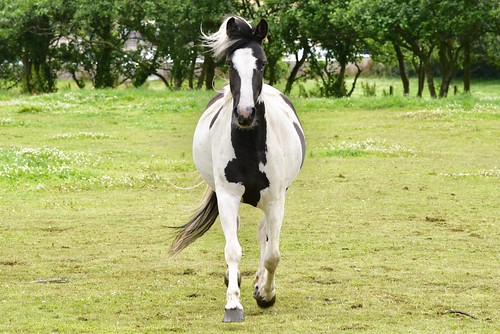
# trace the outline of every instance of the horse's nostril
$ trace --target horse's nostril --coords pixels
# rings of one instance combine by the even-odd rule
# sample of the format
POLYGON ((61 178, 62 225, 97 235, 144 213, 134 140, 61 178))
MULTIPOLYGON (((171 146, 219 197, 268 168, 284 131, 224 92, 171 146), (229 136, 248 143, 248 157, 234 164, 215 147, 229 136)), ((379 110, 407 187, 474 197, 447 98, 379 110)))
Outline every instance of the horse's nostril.
POLYGON ((256 113, 256 109, 257 108, 253 107, 251 109, 251 117, 254 117, 256 113))
POLYGON ((237 117, 237 121, 240 126, 247 127, 252 125, 254 117, 248 116, 250 117, 246 117, 242 115, 240 115, 237 117))

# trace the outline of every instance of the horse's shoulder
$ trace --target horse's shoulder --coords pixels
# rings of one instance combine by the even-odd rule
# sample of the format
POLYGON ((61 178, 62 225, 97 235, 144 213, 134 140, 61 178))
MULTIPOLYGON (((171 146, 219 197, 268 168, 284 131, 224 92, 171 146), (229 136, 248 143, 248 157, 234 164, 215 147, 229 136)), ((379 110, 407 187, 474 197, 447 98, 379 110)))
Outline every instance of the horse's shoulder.
POLYGON ((289 115, 291 120, 300 122, 297 112, 290 98, 277 89, 273 87, 268 85, 264 85, 263 90, 263 99, 266 106, 272 109, 276 109, 287 115, 289 115))
POLYGON ((224 97, 224 92, 222 91, 218 92, 210 99, 210 100, 207 105, 206 109, 210 108, 214 103, 224 97))
POLYGON ((289 98, 287 96, 277 89, 273 87, 266 84, 263 86, 263 90, 262 93, 264 97, 264 100, 271 101, 275 103, 282 103, 284 102, 289 107, 294 110, 293 104, 289 98))

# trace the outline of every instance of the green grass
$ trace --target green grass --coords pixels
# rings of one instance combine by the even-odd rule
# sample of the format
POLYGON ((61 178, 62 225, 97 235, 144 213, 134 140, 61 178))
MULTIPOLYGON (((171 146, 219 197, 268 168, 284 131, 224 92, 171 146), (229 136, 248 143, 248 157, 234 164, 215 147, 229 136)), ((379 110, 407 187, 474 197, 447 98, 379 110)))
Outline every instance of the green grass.
MULTIPOLYGON (((278 332, 289 333, 495 333, 500 331, 498 288, 500 284, 499 264, 500 108, 499 81, 473 84, 474 93, 435 100, 395 96, 356 97, 338 100, 293 98, 306 132, 308 151, 303 170, 289 191, 281 241, 282 260, 277 273, 277 304, 269 310, 260 310, 251 297, 253 277, 258 261, 256 230, 261 212, 242 205, 240 239, 244 252, 242 264, 242 298, 247 320, 240 324, 221 324, 225 302, 223 236, 218 225, 177 257, 169 258, 167 253, 172 233, 167 227, 184 223, 205 189, 191 159, 191 138, 197 121, 212 92, 171 92, 152 85, 149 89, 67 90, 41 97, 0 92, 0 333, 110 333, 162 332, 215 333, 234 331, 244 333, 278 332)), ((377 91, 393 82, 387 79, 377 81, 377 91)))

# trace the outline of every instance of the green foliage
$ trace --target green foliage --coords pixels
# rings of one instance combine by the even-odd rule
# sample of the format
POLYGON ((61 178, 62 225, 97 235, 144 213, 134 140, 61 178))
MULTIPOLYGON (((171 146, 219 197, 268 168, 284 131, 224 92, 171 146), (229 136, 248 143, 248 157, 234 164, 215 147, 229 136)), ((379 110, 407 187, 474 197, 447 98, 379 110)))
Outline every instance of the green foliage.
POLYGON ((352 95, 357 80, 347 82, 346 68, 348 64, 357 64, 361 54, 368 52, 375 59, 391 66, 397 64, 402 80, 406 85, 404 95, 409 94, 408 73, 415 73, 419 79, 415 94, 422 96, 426 82, 431 96, 447 97, 451 82, 459 71, 463 72, 465 92, 470 90, 470 80, 474 63, 490 64, 498 74, 498 34, 500 23, 496 2, 484 0, 464 1, 425 1, 413 0, 404 2, 375 0, 323 1, 312 0, 226 1, 203 0, 165 1, 144 0, 139 4, 131 0, 74 1, 66 0, 8 0, 0 3, 0 87, 10 88, 20 84, 22 92, 31 93, 53 92, 56 88, 55 77, 60 70, 69 73, 79 88, 83 88, 89 80, 95 88, 112 88, 130 80, 136 88, 144 84, 150 75, 158 76, 167 87, 175 89, 201 87, 204 83, 211 90, 216 65, 205 50, 200 47, 200 28, 209 33, 217 30, 224 15, 230 13, 244 16, 255 22, 265 17, 270 23, 270 33, 265 45, 268 61, 265 75, 270 84, 275 84, 286 76, 285 93, 290 93, 295 82, 312 78, 318 79, 322 96, 343 97, 352 95), (285 54, 290 61, 288 69, 284 68, 282 60, 285 54), (434 84, 435 74, 441 78, 440 84, 434 84))
POLYGON ((10 63, 9 61, 5 61, 0 64, 0 90, 8 90, 19 85, 21 81, 22 73, 22 66, 17 63, 10 63))
MULTIPOLYGON (((483 0, 475 1, 407 1, 403 3, 394 1, 353 0, 350 4, 349 14, 352 22, 357 22, 354 27, 362 35, 380 42, 370 45, 375 55, 381 52, 376 50, 386 42, 390 42, 396 47, 403 47, 411 54, 406 57, 419 60, 413 64, 415 71, 419 76, 418 90, 417 95, 421 96, 426 76, 430 94, 434 97, 438 96, 445 97, 448 93, 451 81, 459 68, 463 68, 465 81, 470 80, 471 63, 470 54, 473 48, 486 45, 480 42, 484 35, 494 31, 498 32, 500 22, 495 14, 495 10, 498 6, 490 1, 483 0), (439 95, 434 86, 434 67, 439 67, 441 79, 439 95)), ((486 54, 476 49, 477 54, 486 54)))
POLYGON ((42 112, 42 108, 41 106, 27 105, 23 105, 16 111, 19 113, 37 113, 42 112))
POLYGON ((361 83, 362 91, 364 96, 375 96, 376 94, 376 83, 371 84, 367 81, 362 81, 361 83))
POLYGON ((21 82, 23 92, 34 94, 51 92, 55 91, 55 79, 57 66, 52 59, 54 52, 52 45, 55 39, 55 30, 53 26, 54 3, 49 1, 39 1, 23 0, 21 1, 5 1, 0 8, 0 46, 0 61, 7 70, 8 82, 21 82), (18 63, 22 63, 22 71, 16 71, 18 63), (21 76, 13 79, 12 74, 21 76))

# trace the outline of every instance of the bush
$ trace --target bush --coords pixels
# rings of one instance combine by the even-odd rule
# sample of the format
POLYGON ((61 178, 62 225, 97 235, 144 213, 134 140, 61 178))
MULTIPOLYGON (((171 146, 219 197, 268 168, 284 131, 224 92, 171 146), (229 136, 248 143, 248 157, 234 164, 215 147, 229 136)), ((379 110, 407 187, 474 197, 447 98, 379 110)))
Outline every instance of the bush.
POLYGON ((361 82, 361 84, 363 95, 364 96, 370 97, 371 96, 376 96, 376 85, 374 82, 371 86, 369 82, 361 82))

